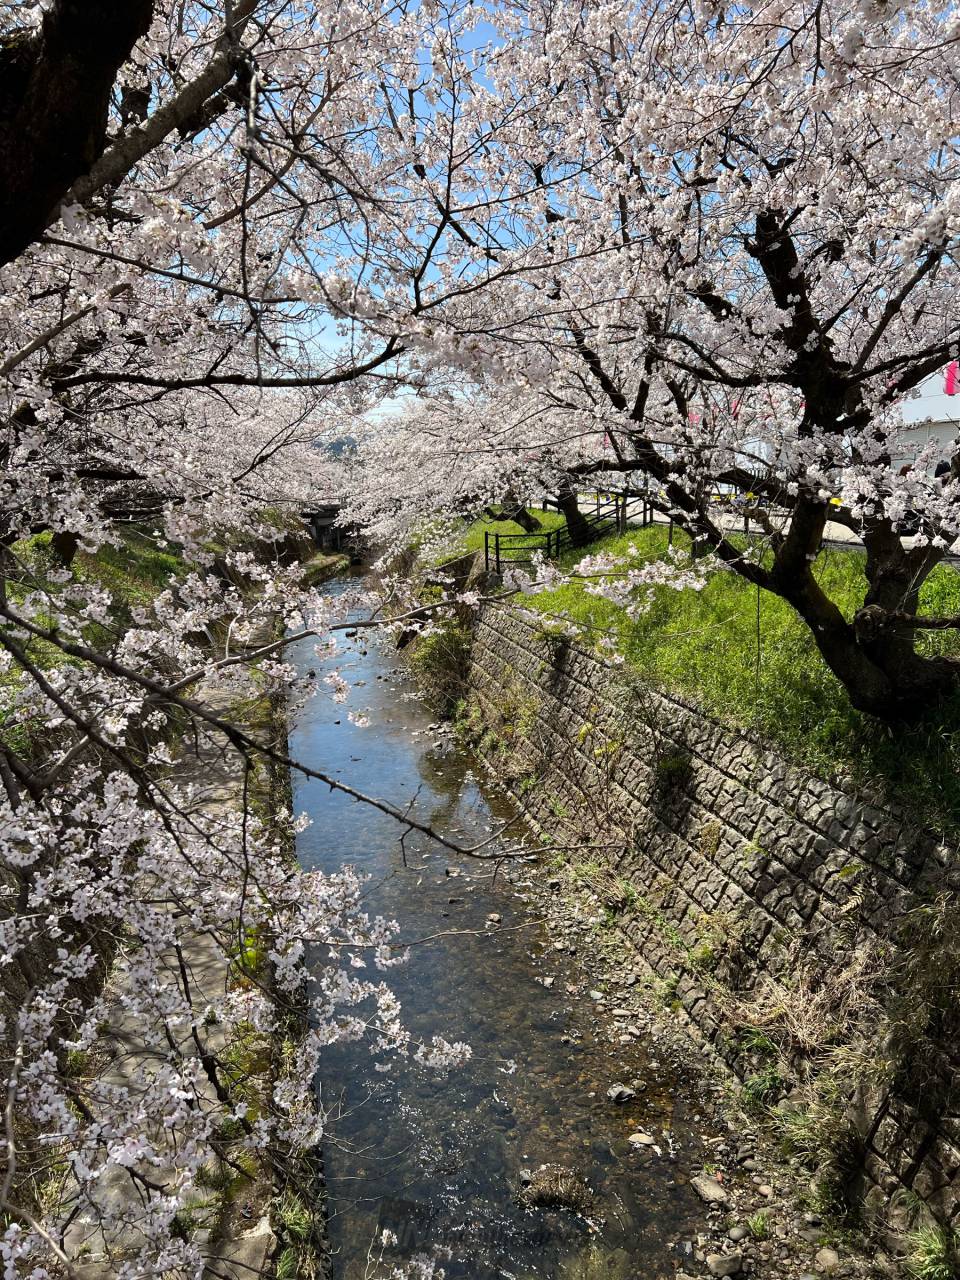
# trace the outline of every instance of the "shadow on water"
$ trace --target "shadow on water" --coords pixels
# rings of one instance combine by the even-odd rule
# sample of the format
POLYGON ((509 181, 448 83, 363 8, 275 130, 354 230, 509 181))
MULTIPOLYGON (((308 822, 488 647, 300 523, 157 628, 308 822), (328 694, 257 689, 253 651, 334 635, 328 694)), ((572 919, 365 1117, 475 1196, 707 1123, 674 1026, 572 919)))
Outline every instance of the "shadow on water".
MULTIPOLYGON (((341 1112, 326 1152, 335 1276, 347 1280, 384 1275, 416 1254, 446 1254, 440 1262, 448 1277, 544 1277, 654 1280, 673 1275, 703 1214, 683 1172, 696 1140, 681 1095, 652 1046, 640 1040, 623 1045, 598 1026, 573 958, 559 952, 503 872, 492 884, 489 865, 455 857, 422 838, 406 838, 406 867, 394 820, 327 790, 320 782, 295 781, 295 809, 313 820, 297 841, 301 865, 330 870, 349 862, 368 873, 367 909, 399 921, 405 940, 441 932, 440 940, 414 948, 409 962, 389 975, 412 1035, 427 1042, 437 1034, 472 1045, 471 1063, 442 1078, 406 1059, 382 1075, 361 1043, 326 1051, 320 1081, 325 1106, 341 1112), (563 1210, 527 1209, 518 1197, 522 1172, 546 1164, 575 1169, 592 1191, 586 1219, 563 1210), (619 1107, 606 1098, 608 1085, 619 1079, 638 1086, 637 1099, 619 1107), (626 1137, 640 1127, 657 1135, 663 1156, 632 1148, 626 1137), (385 1228, 396 1237, 378 1267, 367 1262, 371 1243, 385 1228), (542 983, 547 970, 555 979, 549 990, 542 983)), ((446 833, 473 842, 513 815, 505 800, 487 789, 473 760, 430 727, 432 718, 396 669, 396 654, 363 634, 343 643, 334 664, 352 686, 350 706, 370 715, 368 727, 350 725, 345 710, 321 694, 305 707, 290 735, 293 754, 401 806, 416 796, 415 813, 446 833)), ((325 671, 308 642, 297 656, 302 666, 325 671)), ((526 864, 511 873, 515 882, 536 873, 526 864)))

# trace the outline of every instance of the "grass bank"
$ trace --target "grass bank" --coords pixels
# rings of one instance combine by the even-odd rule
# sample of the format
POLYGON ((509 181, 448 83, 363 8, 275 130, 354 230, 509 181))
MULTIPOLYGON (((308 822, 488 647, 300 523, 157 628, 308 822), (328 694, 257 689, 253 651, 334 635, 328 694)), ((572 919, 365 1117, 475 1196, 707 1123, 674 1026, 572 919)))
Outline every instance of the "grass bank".
POLYGON ((473 552, 484 553, 485 534, 507 536, 520 540, 512 543, 514 548, 530 545, 534 549, 542 546, 542 534, 564 526, 566 520, 557 510, 528 508, 531 515, 539 522, 540 530, 531 535, 513 520, 500 518, 496 514, 498 508, 494 507, 489 515, 484 515, 472 521, 465 519, 425 526, 408 544, 408 550, 421 565, 435 567, 462 555, 473 552))
MULTIPOLYGON (((567 617, 583 629, 580 643, 588 647, 607 636, 630 669, 661 688, 694 701, 724 723, 753 732, 824 777, 879 784, 889 798, 904 805, 912 817, 952 835, 960 829, 960 694, 945 702, 913 726, 891 726, 855 711, 817 650, 809 630, 789 605, 728 572, 717 572, 702 591, 653 588, 650 609, 631 619, 623 608, 589 594, 579 582, 531 597, 526 603, 545 618, 567 617)), ((862 551, 822 550, 814 568, 819 581, 849 619, 862 601, 866 585, 862 551)), ((657 526, 608 537, 590 546, 589 553, 635 554, 635 560, 663 557, 667 548, 667 530, 657 526)), ((939 566, 921 591, 921 611, 947 614, 960 613, 960 574, 951 566, 939 566)), ((925 651, 960 655, 960 637, 953 633, 924 634, 919 642, 925 651)), ((473 526, 464 542, 483 548, 483 526, 473 526)), ((690 541, 678 534, 673 544, 685 550, 690 541)), ((574 550, 564 560, 569 567, 583 554, 574 550)))
POLYGON ((501 519, 481 519, 466 527, 459 540, 458 549, 464 552, 475 551, 483 552, 485 533, 505 535, 522 538, 522 541, 513 543, 514 546, 531 545, 536 548, 542 544, 541 534, 565 526, 565 519, 558 511, 546 509, 531 509, 530 514, 537 519, 541 527, 540 532, 530 535, 514 521, 501 519))

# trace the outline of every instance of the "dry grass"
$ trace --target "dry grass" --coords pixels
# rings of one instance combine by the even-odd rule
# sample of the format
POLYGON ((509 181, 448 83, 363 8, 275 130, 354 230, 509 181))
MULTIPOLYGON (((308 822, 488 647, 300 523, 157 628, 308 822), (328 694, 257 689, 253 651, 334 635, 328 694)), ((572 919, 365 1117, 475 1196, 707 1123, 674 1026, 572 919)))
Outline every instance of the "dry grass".
POLYGON ((561 1165, 546 1164, 537 1169, 528 1185, 521 1190, 521 1200, 529 1206, 538 1208, 563 1209, 583 1215, 588 1212, 591 1201, 591 1192, 584 1180, 575 1172, 561 1165))
POLYGON ((887 950, 879 941, 870 939, 853 948, 844 967, 827 969, 821 961, 804 958, 800 946, 788 957, 783 969, 788 978, 779 978, 767 973, 762 975, 749 995, 722 989, 716 993, 732 1023, 767 1033, 789 1057, 799 1053, 815 1060, 821 1058, 840 1043, 849 1041, 863 1028, 876 1022, 881 1012, 878 996, 887 950))

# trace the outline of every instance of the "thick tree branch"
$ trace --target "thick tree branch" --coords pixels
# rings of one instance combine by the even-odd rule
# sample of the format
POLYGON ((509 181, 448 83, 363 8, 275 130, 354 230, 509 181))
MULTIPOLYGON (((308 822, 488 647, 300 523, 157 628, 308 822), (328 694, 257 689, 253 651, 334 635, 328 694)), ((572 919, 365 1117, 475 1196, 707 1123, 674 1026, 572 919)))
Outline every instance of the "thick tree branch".
POLYGON ((392 337, 380 351, 366 360, 325 374, 308 374, 284 376, 273 376, 213 371, 202 375, 185 377, 159 376, 137 371, 102 371, 92 370, 56 380, 53 385, 58 392, 77 386, 91 384, 98 386, 110 384, 116 385, 153 387, 171 391, 228 386, 271 388, 300 388, 333 386, 355 380, 364 373, 370 373, 391 359, 404 353, 405 348, 392 337))
MULTIPOLYGON (((242 52, 239 41, 247 22, 257 6, 258 0, 239 0, 225 29, 214 45, 214 51, 205 69, 151 116, 142 127, 134 129, 102 154, 85 175, 78 179, 68 193, 67 200, 83 204, 104 187, 119 183, 141 159, 158 146, 171 134, 195 119, 208 100, 229 84, 242 60, 242 52)), ((232 104, 225 97, 222 104, 224 110, 232 104)))

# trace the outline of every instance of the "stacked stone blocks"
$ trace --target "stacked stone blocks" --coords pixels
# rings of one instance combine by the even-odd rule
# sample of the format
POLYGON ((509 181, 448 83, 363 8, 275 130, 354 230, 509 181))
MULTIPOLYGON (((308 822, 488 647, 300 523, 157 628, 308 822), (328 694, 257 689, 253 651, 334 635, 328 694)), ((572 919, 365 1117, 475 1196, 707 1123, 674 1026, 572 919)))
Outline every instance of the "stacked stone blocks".
MULTIPOLYGON (((489 766, 521 791, 531 820, 559 846, 593 843, 615 873, 633 885, 642 908, 625 914, 621 928, 651 971, 670 985, 692 1030, 742 1074, 746 1066, 734 1009, 776 982, 788 989, 801 972, 822 983, 836 982, 864 946, 896 960, 902 921, 935 893, 958 895, 960 872, 954 850, 908 822, 895 808, 817 778, 744 735, 732 732, 686 702, 640 684, 603 659, 546 630, 536 616, 489 607, 478 622, 468 682, 488 730, 484 746, 489 766), (705 973, 702 957, 712 955, 711 938, 718 941, 715 969, 705 973), (515 726, 503 721, 523 708, 523 733, 515 726)), ((960 1103, 956 1086, 960 1043, 947 1039, 937 1047, 944 1066, 936 1115, 885 1085, 858 1095, 857 1123, 863 1143, 863 1197, 869 1206, 887 1208, 904 1187, 928 1201, 940 1219, 960 1221, 960 1103)))

